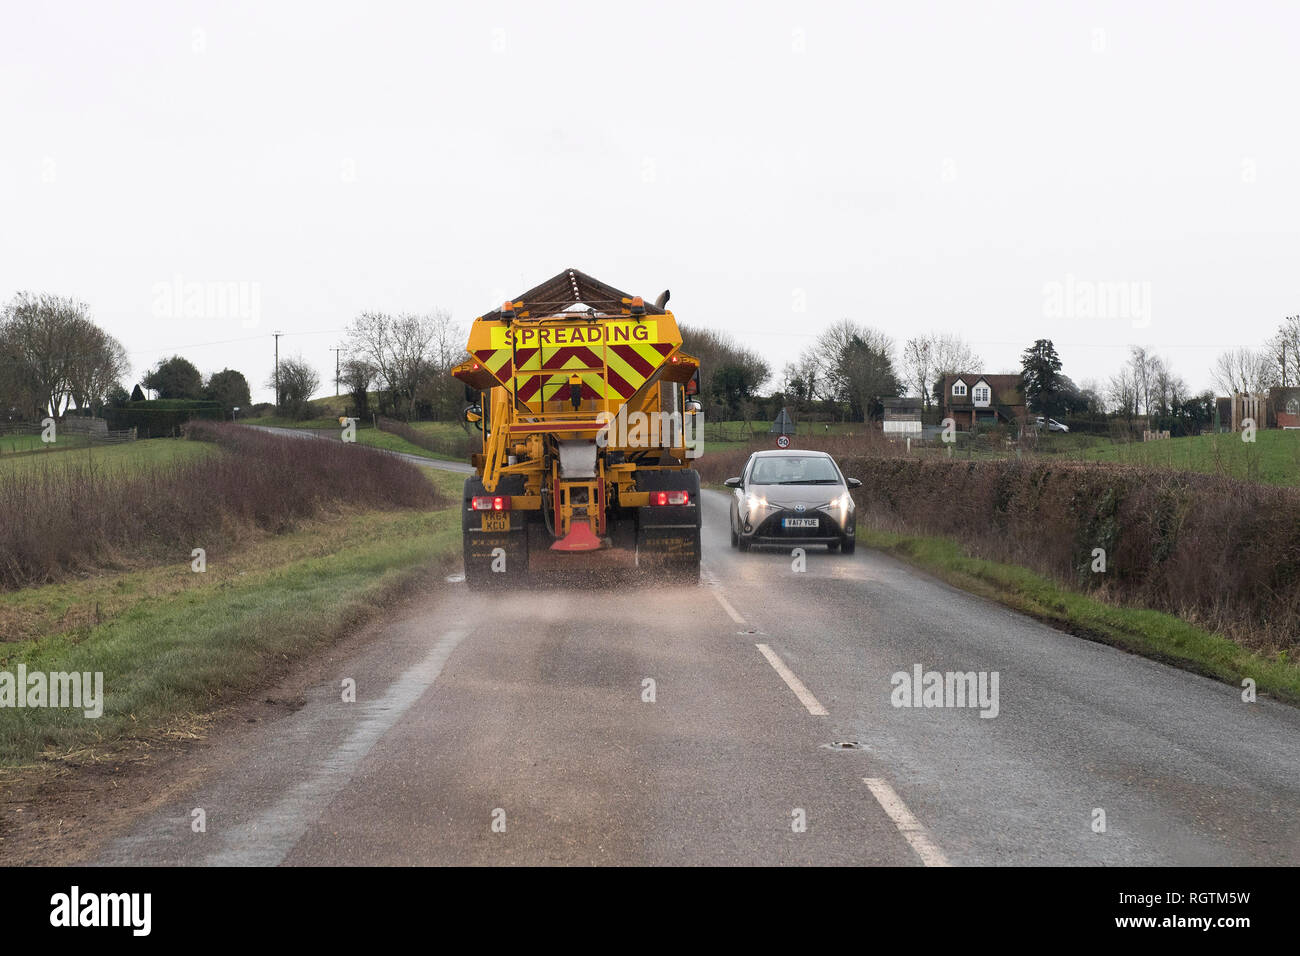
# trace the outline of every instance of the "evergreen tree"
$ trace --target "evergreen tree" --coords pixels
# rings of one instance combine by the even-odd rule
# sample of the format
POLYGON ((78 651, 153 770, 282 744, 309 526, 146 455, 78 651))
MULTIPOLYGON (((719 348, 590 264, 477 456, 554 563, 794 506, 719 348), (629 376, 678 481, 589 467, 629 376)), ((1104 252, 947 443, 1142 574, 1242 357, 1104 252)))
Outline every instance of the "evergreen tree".
POLYGON ((1039 339, 1022 354, 1023 387, 1027 403, 1031 411, 1046 417, 1057 418, 1063 417, 1068 407, 1067 380, 1060 373, 1062 363, 1050 339, 1039 339))

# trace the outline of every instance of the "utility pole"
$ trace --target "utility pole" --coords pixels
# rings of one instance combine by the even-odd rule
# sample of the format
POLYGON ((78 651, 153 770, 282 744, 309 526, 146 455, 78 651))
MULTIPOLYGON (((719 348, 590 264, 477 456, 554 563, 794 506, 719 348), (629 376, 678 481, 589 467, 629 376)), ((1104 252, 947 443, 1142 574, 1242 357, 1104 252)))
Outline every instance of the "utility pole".
POLYGON ((275 408, 278 415, 280 408, 279 368, 278 363, 278 339, 283 333, 279 331, 272 332, 275 339, 275 408))
POLYGON ((336 388, 336 397, 340 396, 339 395, 340 371, 339 360, 340 362, 339 354, 343 348, 338 347, 329 349, 336 352, 336 374, 335 378, 336 388))

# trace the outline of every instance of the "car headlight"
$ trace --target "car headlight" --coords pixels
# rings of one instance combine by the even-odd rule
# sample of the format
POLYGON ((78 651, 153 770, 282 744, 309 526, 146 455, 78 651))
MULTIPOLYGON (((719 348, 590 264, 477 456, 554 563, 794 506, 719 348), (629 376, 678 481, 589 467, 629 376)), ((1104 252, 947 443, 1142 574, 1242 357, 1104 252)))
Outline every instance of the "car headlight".
POLYGON ((838 518, 840 524, 844 523, 848 515, 853 512, 855 506, 851 494, 846 491, 819 509, 838 518))
POLYGON ((752 516, 758 515, 767 509, 768 505, 766 499, 760 495, 756 495, 751 493, 745 498, 747 513, 752 516))

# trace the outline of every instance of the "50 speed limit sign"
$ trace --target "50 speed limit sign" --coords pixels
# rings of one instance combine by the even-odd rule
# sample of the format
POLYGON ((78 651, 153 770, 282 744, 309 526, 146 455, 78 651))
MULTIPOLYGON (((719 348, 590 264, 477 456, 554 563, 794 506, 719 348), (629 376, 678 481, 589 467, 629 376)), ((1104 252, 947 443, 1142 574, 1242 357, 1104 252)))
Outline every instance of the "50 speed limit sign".
POLYGON ((790 445, 790 438, 786 435, 782 434, 777 439, 776 444, 779 449, 787 449, 790 445))

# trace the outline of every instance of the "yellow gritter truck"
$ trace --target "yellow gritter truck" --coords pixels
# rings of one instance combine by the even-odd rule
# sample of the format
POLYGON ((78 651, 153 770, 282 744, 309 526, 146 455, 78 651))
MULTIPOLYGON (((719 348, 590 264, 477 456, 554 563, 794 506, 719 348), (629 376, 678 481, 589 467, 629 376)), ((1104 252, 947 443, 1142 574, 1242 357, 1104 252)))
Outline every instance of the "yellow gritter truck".
POLYGON ((664 292, 653 304, 570 268, 473 321, 467 348, 470 357, 451 371, 466 387, 466 418, 482 429, 482 448, 470 458, 476 474, 465 482, 462 512, 466 579, 475 587, 551 570, 595 571, 634 568, 675 578, 698 579, 701 519, 699 474, 690 466, 701 449, 702 412, 692 397, 699 387, 699 361, 681 351, 682 338, 664 292))

